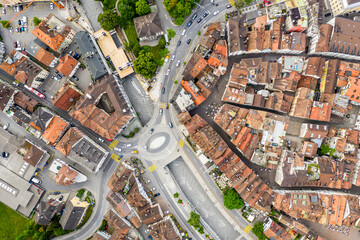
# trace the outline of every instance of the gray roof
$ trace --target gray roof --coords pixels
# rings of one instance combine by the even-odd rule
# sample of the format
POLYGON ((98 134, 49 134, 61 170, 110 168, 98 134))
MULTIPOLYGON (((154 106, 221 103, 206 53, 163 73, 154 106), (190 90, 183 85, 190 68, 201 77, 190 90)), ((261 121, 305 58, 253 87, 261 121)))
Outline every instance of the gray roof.
POLYGON ((53 217, 54 217, 54 215, 60 211, 63 205, 63 203, 59 202, 60 201, 49 199, 51 200, 45 201, 41 201, 39 205, 36 213, 34 216, 34 221, 39 224, 44 225, 48 225, 53 217))
POLYGON ((161 24, 160 17, 158 16, 158 12, 153 12, 146 15, 138 17, 133 19, 138 37, 139 39, 144 38, 148 38, 153 36, 157 36, 158 34, 162 34, 163 32, 161 24))
POLYGON ((59 222, 64 230, 75 230, 79 223, 83 214, 86 209, 85 207, 74 207, 74 206, 71 201, 69 201, 66 206, 65 210, 59 222))
POLYGON ((92 162, 97 164, 102 160, 105 155, 105 154, 103 151, 99 150, 99 148, 84 138, 83 138, 79 141, 74 145, 73 144, 72 151, 73 151, 77 154, 88 159, 89 162, 92 162))
POLYGON ((108 73, 104 64, 101 59, 100 55, 97 50, 89 34, 90 33, 84 32, 86 31, 81 31, 75 34, 74 41, 77 44, 79 51, 86 63, 86 64, 95 80, 102 77, 108 73))
POLYGON ((32 115, 31 122, 32 122, 37 126, 39 127, 41 132, 44 132, 48 124, 51 120, 53 117, 53 115, 43 107, 39 107, 32 115))
POLYGON ((43 42, 37 38, 33 39, 35 40, 32 40, 26 49, 26 53, 27 51, 30 55, 35 56, 40 47, 41 47, 46 50, 47 49, 47 45, 43 42))

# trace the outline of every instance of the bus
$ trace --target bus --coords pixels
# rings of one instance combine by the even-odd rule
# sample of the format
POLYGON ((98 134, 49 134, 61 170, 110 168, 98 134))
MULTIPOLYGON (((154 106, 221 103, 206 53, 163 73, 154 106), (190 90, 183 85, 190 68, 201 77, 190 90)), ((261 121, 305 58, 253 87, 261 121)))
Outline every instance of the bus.
POLYGON ((39 97, 43 99, 47 98, 45 96, 45 95, 42 94, 33 88, 26 85, 24 85, 25 88, 35 94, 39 97))

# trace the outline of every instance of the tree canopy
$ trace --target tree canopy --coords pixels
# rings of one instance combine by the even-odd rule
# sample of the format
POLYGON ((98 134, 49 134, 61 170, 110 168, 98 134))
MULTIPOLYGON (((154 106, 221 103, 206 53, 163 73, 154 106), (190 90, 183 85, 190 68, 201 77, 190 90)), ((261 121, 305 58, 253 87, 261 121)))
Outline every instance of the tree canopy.
POLYGON ((116 12, 112 11, 113 10, 108 10, 98 15, 98 21, 103 29, 107 31, 113 30, 115 26, 118 25, 119 21, 119 17, 116 12))
POLYGON ((147 2, 146 0, 138 0, 135 5, 136 5, 136 13, 140 16, 145 15, 151 12, 150 6, 147 2))
POLYGON ((170 16, 175 19, 174 22, 175 24, 180 25, 184 22, 184 18, 190 14, 192 9, 195 5, 194 0, 164 0, 164 4, 166 7, 167 11, 168 11, 170 16))
POLYGON ((4 29, 5 28, 10 28, 11 25, 7 23, 9 23, 9 21, 5 20, 4 20, 0 21, 0 22, 4 29))
POLYGON ((237 209, 239 209, 243 207, 244 205, 243 199, 241 199, 237 192, 233 189, 230 189, 230 188, 223 191, 224 199, 224 206, 230 210, 237 209))
POLYGON ((34 17, 33 20, 34 25, 36 26, 40 24, 41 23, 41 19, 40 19, 36 17, 34 17))
POLYGON ((194 227, 195 230, 199 229, 201 227, 200 222, 200 215, 195 213, 193 210, 190 214, 190 219, 187 220, 187 221, 190 225, 194 227))
POLYGON ((156 61, 155 63, 154 55, 151 53, 144 50, 141 50, 137 58, 134 62, 134 68, 137 73, 142 75, 147 78, 152 78, 156 70, 157 66, 156 61))
POLYGON ((234 6, 235 4, 235 6, 238 10, 244 7, 245 3, 245 1, 243 0, 236 0, 234 6))
POLYGON ((127 22, 132 21, 133 17, 134 18, 136 14, 135 8, 136 9, 135 5, 135 1, 129 0, 119 0, 118 5, 118 10, 120 14, 119 26, 123 27, 125 26, 127 22))
POLYGON ((255 236, 257 236, 259 240, 266 240, 267 238, 263 232, 264 232, 264 227, 262 222, 257 222, 259 223, 256 223, 252 229, 252 233, 253 232, 255 236))
POLYGON ((175 37, 176 33, 173 29, 167 29, 169 39, 173 39, 171 38, 175 37))

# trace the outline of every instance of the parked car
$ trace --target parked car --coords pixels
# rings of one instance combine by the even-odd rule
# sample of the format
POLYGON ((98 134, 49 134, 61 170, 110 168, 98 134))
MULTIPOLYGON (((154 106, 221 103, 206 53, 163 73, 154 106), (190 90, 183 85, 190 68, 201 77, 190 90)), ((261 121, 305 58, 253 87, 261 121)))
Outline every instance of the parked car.
POLYGON ((57 195, 59 195, 61 192, 60 191, 56 191, 52 194, 57 195))
POLYGON ((178 60, 176 64, 176 67, 179 67, 180 65, 180 60, 178 60))
POLYGON ((163 113, 163 109, 161 107, 159 110, 159 114, 162 115, 163 113))
POLYGON ((59 74, 57 74, 57 77, 60 79, 62 79, 62 76, 59 74))
POLYGON ((173 128, 173 126, 172 122, 167 123, 169 124, 170 128, 173 128))
POLYGON ((59 201, 62 201, 63 200, 63 196, 62 194, 59 198, 59 201))
POLYGON ((197 23, 200 23, 203 19, 201 16, 197 21, 197 23))
POLYGON ((180 39, 177 43, 177 46, 180 46, 181 45, 181 41, 180 39))
POLYGON ((15 32, 19 32, 19 28, 17 26, 15 29, 15 32))
POLYGON ((6 9, 4 7, 2 10, 2 14, 6 14, 6 9))
POLYGON ((14 48, 17 48, 17 42, 15 40, 13 43, 14 48))
POLYGON ((68 55, 69 54, 71 57, 73 53, 73 52, 74 51, 69 51, 68 55))
POLYGON ((10 34, 11 33, 13 32, 13 28, 11 27, 9 30, 10 34))
POLYGON ((228 9, 232 7, 232 6, 233 5, 229 4, 226 6, 228 9))
POLYGON ((165 210, 167 211, 164 211, 164 214, 169 214, 169 210, 165 210))
POLYGON ((186 29, 184 29, 182 33, 182 36, 185 35, 186 31, 186 29))
POLYGON ((171 61, 173 61, 175 59, 175 55, 176 54, 172 55, 171 61))
POLYGON ((151 181, 149 178, 146 182, 146 183, 150 183, 151 181))
POLYGON ((22 23, 20 19, 18 21, 18 25, 22 25, 20 24, 22 23))
POLYGON ((150 191, 155 191, 157 189, 154 187, 150 189, 152 190, 150 191))
POLYGON ((137 150, 133 150, 131 153, 137 154, 139 152, 137 150))
POLYGON ((153 128, 149 130, 150 135, 151 134, 155 131, 154 130, 153 128))
POLYGON ((192 39, 188 39, 187 42, 187 44, 190 44, 191 40, 192 39))
POLYGON ((209 15, 208 11, 207 13, 206 11, 203 16, 204 18, 209 15))
POLYGON ((72 77, 77 81, 79 81, 79 78, 75 76, 72 77))
POLYGON ((196 13, 192 16, 192 20, 195 20, 196 19, 198 15, 196 13))
POLYGON ((32 182, 36 184, 40 184, 42 181, 34 177, 31 179, 32 182))
POLYGON ((166 104, 166 109, 170 108, 169 107, 169 104, 166 104))
POLYGON ((10 124, 8 123, 6 123, 3 127, 4 130, 7 130, 10 124))
POLYGON ((99 137, 98 140, 102 142, 104 142, 104 139, 103 139, 99 137))
POLYGON ((214 12, 214 16, 218 15, 219 13, 218 9, 217 11, 214 12))
POLYGON ((23 27, 21 27, 21 32, 24 32, 25 30, 25 28, 23 27))
POLYGON ((168 76, 170 72, 170 69, 171 68, 167 69, 166 74, 166 76, 168 76))
POLYGON ((187 25, 187 27, 190 27, 191 26, 193 22, 191 21, 189 21, 187 25))
POLYGON ((3 153, 2 151, 2 157, 4 158, 8 158, 9 157, 9 153, 4 151, 3 153))
POLYGON ((154 193, 154 197, 156 197, 160 196, 160 193, 156 193, 155 195, 154 193))
POLYGON ((52 3, 50 3, 50 9, 54 9, 54 4, 52 3))
POLYGON ((21 46, 20 41, 17 41, 17 47, 20 48, 21 46))
POLYGON ((24 31, 27 32, 27 28, 28 27, 24 26, 24 31))

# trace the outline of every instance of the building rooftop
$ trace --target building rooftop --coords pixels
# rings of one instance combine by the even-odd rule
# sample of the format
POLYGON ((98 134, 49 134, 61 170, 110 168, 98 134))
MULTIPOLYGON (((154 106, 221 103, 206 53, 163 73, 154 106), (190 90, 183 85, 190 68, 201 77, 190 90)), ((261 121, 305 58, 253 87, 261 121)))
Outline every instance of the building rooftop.
POLYGON ((180 234, 177 228, 174 223, 168 215, 167 217, 166 217, 162 220, 149 226, 150 234, 153 236, 154 240, 166 240, 170 239, 175 240, 180 240, 181 238, 180 234))
POLYGON ((125 201, 124 199, 119 192, 114 192, 110 190, 106 198, 106 199, 115 210, 123 217, 125 217, 129 215, 130 213, 130 209, 128 205, 125 201))
POLYGON ((41 201, 37 208, 37 210, 33 217, 35 222, 41 225, 49 225, 49 224, 51 220, 55 215, 55 214, 60 212, 63 206, 63 203, 53 199, 47 199, 49 200, 41 201))
POLYGON ((67 128, 68 124, 68 123, 61 119, 60 117, 54 116, 48 125, 43 134, 42 137, 49 145, 55 145, 55 144, 59 139, 67 128))
POLYGON ((23 109, 32 113, 35 109, 39 102, 29 97, 22 92, 20 91, 18 91, 18 92, 14 94, 14 103, 19 106, 23 109))
POLYGON ((141 40, 144 38, 148 39, 152 37, 157 37, 160 33, 162 36, 163 32, 160 19, 160 17, 158 16, 158 12, 154 12, 138 17, 134 18, 133 20, 137 34, 138 38, 141 40))
POLYGON ((76 177, 78 174, 78 172, 72 169, 68 166, 64 164, 59 170, 56 176, 56 183, 67 186, 68 186, 75 182, 74 181, 76 177))
POLYGON ((116 81, 112 75, 108 75, 93 84, 91 84, 85 93, 75 104, 69 114, 76 119, 83 125, 106 139, 112 140, 126 125, 134 116, 129 107, 119 86, 117 85, 116 81))
POLYGON ((12 97, 15 91, 14 89, 9 86, 2 83, 0 83, 0 110, 3 111, 6 107, 7 106, 9 101, 12 97))
POLYGON ((115 171, 110 178, 107 184, 111 191, 116 192, 122 191, 130 178, 134 170, 129 165, 125 164, 119 163, 119 165, 115 171))
POLYGON ((65 111, 67 111, 71 106, 75 104, 75 102, 79 99, 82 94, 82 93, 76 86, 73 82, 69 81, 67 81, 59 90, 58 92, 54 94, 53 98, 51 100, 54 106, 55 106, 65 111))
POLYGON ((131 225, 128 221, 124 219, 111 209, 105 214, 104 218, 108 223, 108 225, 115 228, 116 229, 114 233, 112 235, 116 236, 115 237, 114 240, 117 239, 124 239, 124 238, 129 230, 130 230, 131 225))
POLYGON ((65 54, 63 57, 59 58, 59 63, 56 68, 59 72, 68 77, 70 77, 71 76, 73 72, 80 63, 71 56, 69 54, 65 54))
POLYGON ((75 230, 78 225, 85 214, 87 209, 90 204, 85 201, 81 201, 78 197, 74 197, 66 203, 65 210, 61 217, 59 222, 63 229, 66 230, 75 230))
POLYGON ((141 209, 139 209, 139 214, 141 219, 143 223, 147 225, 155 223, 163 219, 163 213, 159 204, 155 204, 154 206, 150 206, 150 204, 146 204, 148 205, 141 207, 141 209))

